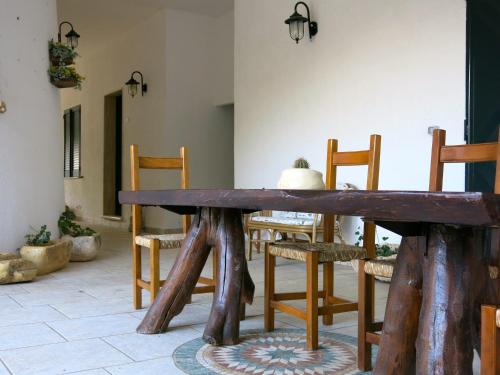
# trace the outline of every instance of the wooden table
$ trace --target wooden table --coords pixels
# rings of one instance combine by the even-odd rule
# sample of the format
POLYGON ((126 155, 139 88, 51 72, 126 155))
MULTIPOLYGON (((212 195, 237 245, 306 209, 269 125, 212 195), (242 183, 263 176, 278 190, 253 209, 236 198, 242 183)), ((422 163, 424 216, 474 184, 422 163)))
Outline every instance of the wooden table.
POLYGON ((487 193, 446 193, 378 191, 204 190, 167 190, 157 191, 119 192, 120 203, 159 206, 179 214, 194 214, 194 220, 175 263, 167 278, 166 284, 138 328, 138 332, 150 334, 166 331, 170 320, 179 313, 187 302, 206 261, 212 246, 219 252, 218 282, 209 319, 203 337, 208 343, 230 345, 238 343, 240 302, 252 303, 254 285, 248 272, 244 250, 244 235, 241 213, 265 210, 278 210, 361 216, 403 236, 402 242, 389 293, 383 331, 374 374, 472 374, 473 347, 478 348, 479 343, 480 303, 500 303, 498 280, 489 280, 488 265, 500 265, 497 246, 490 246, 492 236, 498 241, 496 230, 488 230, 500 224, 500 196, 487 193))

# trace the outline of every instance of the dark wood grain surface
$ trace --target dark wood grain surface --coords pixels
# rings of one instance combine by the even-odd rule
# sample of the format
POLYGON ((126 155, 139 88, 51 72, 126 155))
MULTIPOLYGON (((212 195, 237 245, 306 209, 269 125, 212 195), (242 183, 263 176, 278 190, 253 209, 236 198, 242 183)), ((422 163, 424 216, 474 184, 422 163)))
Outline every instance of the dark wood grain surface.
POLYGON ((371 220, 395 222, 420 222, 480 226, 494 226, 500 224, 500 195, 488 193, 415 192, 399 191, 362 191, 272 190, 261 189, 193 190, 127 191, 119 192, 120 203, 159 206, 180 214, 194 214, 197 207, 237 208, 248 212, 264 210, 277 210, 322 213, 333 213, 343 215, 364 217, 371 220))

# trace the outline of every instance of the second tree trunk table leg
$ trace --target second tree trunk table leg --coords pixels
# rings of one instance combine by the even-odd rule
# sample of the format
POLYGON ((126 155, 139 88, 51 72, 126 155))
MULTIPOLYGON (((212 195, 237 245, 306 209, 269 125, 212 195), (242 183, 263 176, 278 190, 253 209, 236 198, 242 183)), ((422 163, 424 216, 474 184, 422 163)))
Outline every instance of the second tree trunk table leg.
POLYGON ((150 334, 165 332, 171 319, 180 313, 189 299, 206 262, 212 246, 215 246, 219 256, 218 281, 211 311, 204 335, 204 339, 214 345, 224 344, 229 345, 238 343, 239 333, 240 301, 251 303, 253 298, 254 285, 248 272, 244 250, 244 237, 241 214, 240 210, 232 209, 202 208, 196 216, 173 266, 162 289, 137 330, 139 333, 150 334))

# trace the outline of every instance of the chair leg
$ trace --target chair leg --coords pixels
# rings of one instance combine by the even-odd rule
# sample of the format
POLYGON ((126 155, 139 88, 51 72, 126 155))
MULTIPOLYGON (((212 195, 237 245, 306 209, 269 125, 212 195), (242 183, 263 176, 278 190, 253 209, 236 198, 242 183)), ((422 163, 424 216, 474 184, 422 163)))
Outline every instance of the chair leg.
POLYGON ((141 248, 139 245, 133 244, 132 249, 132 255, 133 283, 132 288, 133 286, 133 305, 135 309, 142 309, 142 288, 138 284, 138 280, 142 278, 142 269, 141 248))
POLYGON ((358 283, 358 368, 362 371, 370 371, 372 368, 372 345, 366 341, 366 332, 367 334, 369 324, 373 321, 373 285, 373 276, 367 275, 364 271, 365 260, 359 260, 358 283))
POLYGON ((159 261, 159 240, 150 240, 150 299, 152 305, 158 293, 160 288, 159 261))
POLYGON ((261 230, 258 230, 257 233, 257 241, 258 239, 257 246, 257 253, 260 254, 261 252, 261 239, 262 235, 261 234, 261 230))
POLYGON ((500 374, 500 329, 496 327, 496 312, 497 308, 493 306, 482 306, 481 313, 481 375, 496 375, 500 374))
MULTIPOLYGON (((334 277, 334 266, 333 262, 328 262, 323 264, 323 289, 325 292, 325 296, 323 299, 323 305, 326 306, 330 304, 329 297, 333 297, 334 277)), ((333 314, 328 314, 323 316, 322 320, 324 325, 333 325, 333 314)))
POLYGON ((253 231, 249 229, 248 230, 248 240, 249 244, 248 253, 248 260, 251 261, 252 259, 252 250, 253 252, 252 245, 252 241, 253 231))
POLYGON ((269 332, 274 330, 274 308, 271 307, 271 301, 274 297, 275 291, 275 263, 276 261, 275 256, 269 253, 269 245, 267 242, 265 245, 265 279, 264 286, 265 284, 264 309, 264 321, 265 331, 269 332))
POLYGON ((306 304, 307 343, 306 344, 307 350, 318 350, 318 253, 313 251, 307 253, 307 260, 306 264, 307 270, 307 289, 306 293, 307 297, 306 304))

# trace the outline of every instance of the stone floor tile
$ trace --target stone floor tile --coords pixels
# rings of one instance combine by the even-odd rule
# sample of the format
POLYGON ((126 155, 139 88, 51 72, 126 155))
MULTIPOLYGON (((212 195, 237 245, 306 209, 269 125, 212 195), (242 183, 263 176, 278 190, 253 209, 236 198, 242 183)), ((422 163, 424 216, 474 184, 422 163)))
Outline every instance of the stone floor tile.
POLYGON ((95 298, 83 292, 79 291, 55 291, 51 292, 45 292, 24 294, 14 295, 10 297, 23 306, 31 306, 44 305, 57 304, 70 303, 87 302, 91 302, 96 300, 95 298))
POLYGON ((77 372, 73 372, 69 374, 73 375, 110 375, 108 374, 110 373, 103 369, 95 369, 93 370, 83 371, 77 372))
POLYGON ((141 361, 163 357, 167 356, 171 356, 174 351, 180 344, 200 337, 200 332, 190 328, 183 327, 181 328, 173 328, 162 334, 152 335, 142 335, 135 333, 106 337, 102 339, 136 361, 141 361))
POLYGON ((20 326, 14 326, 0 327, 0 351, 4 350, 35 346, 47 344, 57 343, 66 341, 62 337, 49 327, 42 323, 38 323, 34 324, 27 324, 20 326))
POLYGON ((172 358, 170 357, 165 357, 157 359, 148 361, 132 363, 132 364, 109 367, 106 367, 106 370, 113 375, 174 375, 185 375, 185 373, 180 370, 176 367, 172 358))
POLYGON ((121 298, 119 299, 98 300, 90 302, 71 303, 59 304, 54 304, 51 306, 66 316, 72 319, 97 316, 132 312, 136 312, 130 299, 121 298))
POLYGON ((22 307, 16 304, 14 307, 6 307, 2 306, 0 310, 0 327, 42 322, 48 322, 67 319, 64 315, 49 306, 42 306, 22 307))
POLYGON ((95 338, 134 332, 141 321, 129 314, 117 314, 115 315, 110 315, 84 318, 46 323, 51 327, 68 340, 77 340, 95 338))
POLYGON ((47 375, 62 374, 123 364, 132 362, 132 360, 106 343, 98 339, 91 339, 77 341, 4 351, 0 352, 0 358, 11 371, 15 375, 47 375))

